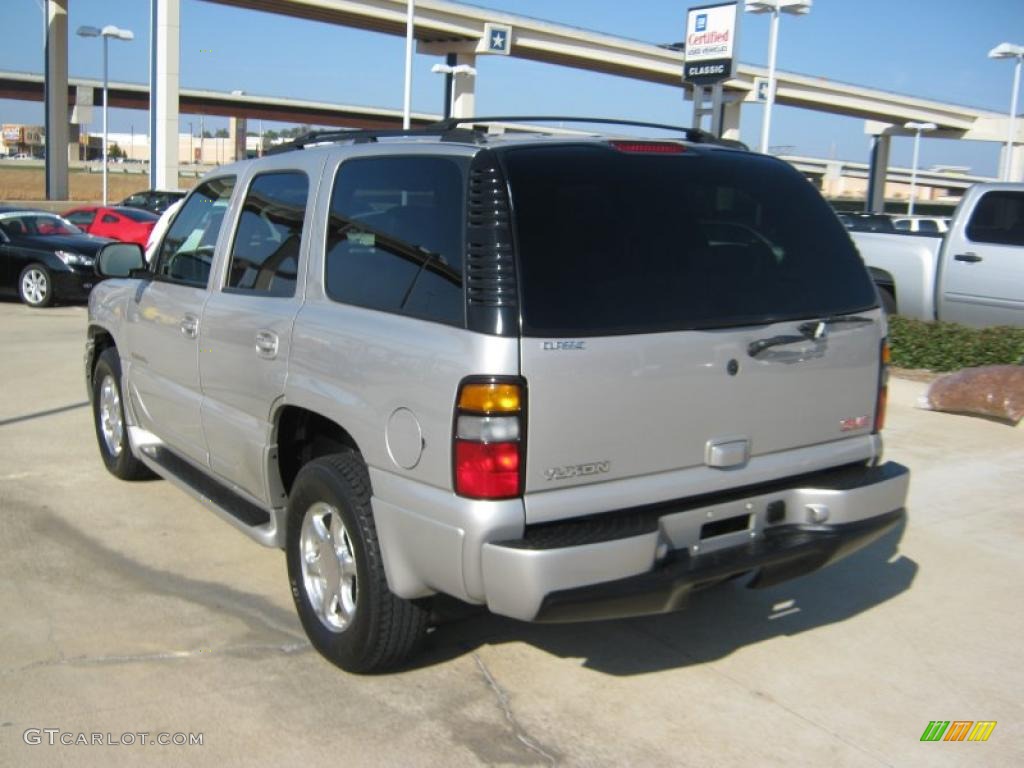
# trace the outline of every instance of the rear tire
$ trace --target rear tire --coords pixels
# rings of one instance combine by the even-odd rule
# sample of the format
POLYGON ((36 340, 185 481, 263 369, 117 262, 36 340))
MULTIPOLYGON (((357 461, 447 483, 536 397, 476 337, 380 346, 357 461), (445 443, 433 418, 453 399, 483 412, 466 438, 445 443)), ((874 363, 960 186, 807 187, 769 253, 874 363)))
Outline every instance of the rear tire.
POLYGON ((355 452, 327 455, 307 463, 297 475, 289 498, 286 538, 287 569, 293 597, 301 622, 313 646, 328 660, 351 673, 370 673, 392 668, 406 661, 415 651, 425 635, 429 612, 392 594, 388 588, 370 504, 371 491, 367 467, 355 452))
POLYGON ((100 453, 108 472, 123 480, 140 480, 155 477, 154 473, 133 455, 129 442, 127 423, 124 414, 124 401, 121 389, 121 371, 119 354, 115 348, 109 347, 102 352, 95 366, 92 381, 92 393, 93 419, 100 453))
POLYGON ((40 264, 31 264, 22 270, 18 283, 19 296, 26 305, 33 308, 42 308, 50 306, 54 299, 54 293, 52 277, 48 269, 40 264))

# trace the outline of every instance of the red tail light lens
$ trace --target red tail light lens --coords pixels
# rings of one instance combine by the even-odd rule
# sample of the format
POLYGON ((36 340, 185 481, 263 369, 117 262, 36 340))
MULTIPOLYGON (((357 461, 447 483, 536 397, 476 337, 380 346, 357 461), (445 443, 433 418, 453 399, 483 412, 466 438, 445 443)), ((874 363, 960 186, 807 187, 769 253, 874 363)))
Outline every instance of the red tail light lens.
POLYGON ((520 495, 520 449, 518 443, 476 443, 457 439, 455 446, 456 478, 457 491, 461 495, 484 499, 512 498, 520 495))
POLYGON ((466 497, 492 500, 514 498, 523 495, 524 435, 524 415, 525 389, 521 382, 495 379, 475 379, 462 382, 456 401, 455 416, 453 424, 453 469, 455 493, 466 497))

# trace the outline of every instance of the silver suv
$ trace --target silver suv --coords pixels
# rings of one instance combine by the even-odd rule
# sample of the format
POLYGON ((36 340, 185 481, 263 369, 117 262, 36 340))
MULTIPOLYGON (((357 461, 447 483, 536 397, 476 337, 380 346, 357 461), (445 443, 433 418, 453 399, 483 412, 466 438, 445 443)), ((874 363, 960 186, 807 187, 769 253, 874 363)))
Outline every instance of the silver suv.
POLYGON ((613 138, 605 135, 492 134, 449 122, 414 132, 313 134, 280 153, 214 170, 185 200, 148 266, 136 245, 110 244, 98 258, 105 280, 90 295, 86 369, 100 451, 108 470, 126 480, 157 474, 173 482, 264 545, 284 548, 295 605, 313 645, 332 662, 357 673, 393 667, 409 657, 426 632, 432 597, 440 593, 525 621, 573 621, 664 612, 682 607, 689 592, 748 572, 759 587, 813 571, 882 535, 902 520, 909 472, 880 458, 886 383, 885 324, 871 280, 837 217, 802 176, 786 164, 683 130, 666 139, 613 138))

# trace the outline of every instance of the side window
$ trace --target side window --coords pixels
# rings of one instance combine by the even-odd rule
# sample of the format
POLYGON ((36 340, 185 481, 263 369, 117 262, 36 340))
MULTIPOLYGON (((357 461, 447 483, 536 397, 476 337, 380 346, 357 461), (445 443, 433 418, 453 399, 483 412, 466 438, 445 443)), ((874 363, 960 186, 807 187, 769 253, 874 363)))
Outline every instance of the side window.
POLYGON ((111 214, 105 214, 102 218, 102 223, 116 223, 120 220, 117 217, 111 214))
POLYGON ((70 214, 65 217, 74 224, 78 226, 85 227, 90 225, 95 215, 95 213, 91 211, 78 211, 70 214))
POLYGON ((251 184, 247 194, 233 242, 227 285, 228 289, 281 297, 292 297, 295 291, 300 245, 309 187, 308 177, 302 172, 275 172, 257 176, 251 184))
POLYGON ((189 197, 176 216, 162 243, 156 258, 154 271, 156 275, 167 280, 197 287, 205 287, 208 281, 216 243, 235 182, 235 177, 223 177, 208 181, 197 188, 189 197))
POLYGON ((918 232, 938 233, 939 229, 938 225, 935 221, 928 219, 923 219, 918 222, 918 232))
POLYGON ((464 167, 454 159, 434 157, 394 157, 350 160, 342 164, 333 187, 326 243, 325 284, 328 296, 338 301, 460 326, 464 323, 463 277, 464 167))
POLYGON ((1009 191, 993 191, 983 195, 977 205, 966 230, 967 238, 975 242, 1009 245, 1024 245, 1024 193, 1009 191))

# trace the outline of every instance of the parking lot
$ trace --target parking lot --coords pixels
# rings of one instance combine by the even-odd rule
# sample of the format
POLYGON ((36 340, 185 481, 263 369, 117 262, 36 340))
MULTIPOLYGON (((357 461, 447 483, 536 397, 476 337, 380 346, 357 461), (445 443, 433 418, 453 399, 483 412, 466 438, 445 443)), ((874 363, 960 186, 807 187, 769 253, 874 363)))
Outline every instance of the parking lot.
POLYGON ((77 306, 34 311, 7 300, 0 309, 0 765, 360 765, 784 766, 1024 765, 1024 614, 1020 595, 1024 564, 1024 428, 914 408, 926 384, 895 378, 891 387, 886 454, 913 470, 907 528, 825 571, 763 591, 733 583, 698 594, 684 613, 633 620, 577 625, 527 625, 475 612, 437 627, 413 669, 390 675, 356 678, 329 665, 309 647, 293 609, 282 553, 261 548, 165 482, 122 483, 105 472, 97 452, 82 370, 85 309, 77 306), (922 742, 920 737, 930 720, 998 721, 988 742, 922 742), (154 744, 158 735, 201 734, 202 744, 154 744))

